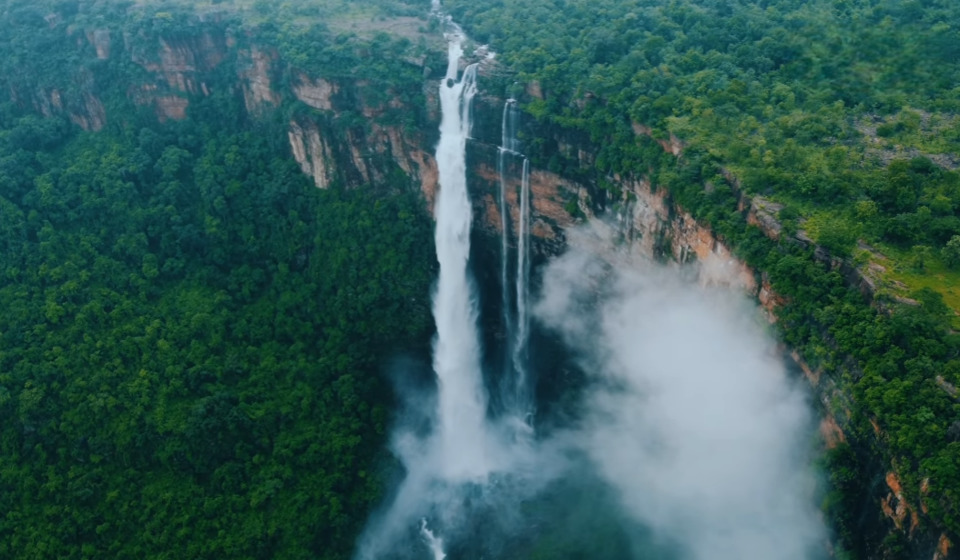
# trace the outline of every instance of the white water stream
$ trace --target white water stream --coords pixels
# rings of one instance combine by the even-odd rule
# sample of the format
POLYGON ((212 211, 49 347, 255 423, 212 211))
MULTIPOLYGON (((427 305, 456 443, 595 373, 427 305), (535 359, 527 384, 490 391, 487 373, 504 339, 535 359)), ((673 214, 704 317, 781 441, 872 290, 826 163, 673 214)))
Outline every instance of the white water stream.
POLYGON ((458 69, 461 56, 461 36, 451 33, 446 77, 440 86, 442 117, 439 142, 436 154, 440 186, 435 208, 436 222, 435 243, 440 270, 433 306, 437 332, 434 349, 433 366, 438 379, 438 419, 440 454, 444 459, 443 475, 447 480, 467 479, 488 473, 485 422, 487 400, 481 372, 481 354, 478 329, 477 295, 468 268, 472 214, 466 184, 465 147, 471 124, 471 100, 476 91, 476 64, 468 66, 458 81, 458 69))
POLYGON ((498 465, 499 449, 487 419, 487 396, 482 373, 478 297, 469 269, 470 233, 473 218, 467 188, 466 163, 466 145, 471 129, 471 104, 476 91, 477 63, 460 70, 464 35, 459 27, 439 12, 439 2, 434 0, 434 13, 443 23, 448 44, 448 66, 439 88, 442 116, 436 153, 439 187, 434 209, 436 222, 435 241, 439 272, 432 308, 437 331, 434 342, 433 367, 437 381, 436 407, 432 433, 428 436, 402 431, 395 435, 393 447, 408 472, 391 504, 369 527, 360 544, 357 557, 364 560, 381 558, 393 551, 414 516, 419 519, 419 539, 434 560, 443 560, 447 556, 440 533, 462 507, 460 488, 484 484, 498 465))

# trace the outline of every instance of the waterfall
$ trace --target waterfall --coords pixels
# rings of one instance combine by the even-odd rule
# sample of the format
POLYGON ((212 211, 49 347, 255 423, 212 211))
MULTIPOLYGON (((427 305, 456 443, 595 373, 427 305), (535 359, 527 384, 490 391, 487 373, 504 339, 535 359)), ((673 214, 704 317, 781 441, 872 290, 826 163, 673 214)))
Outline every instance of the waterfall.
POLYGON ((529 316, 528 301, 530 262, 529 253, 530 189, 530 160, 524 157, 523 161, 520 198, 520 213, 518 226, 516 292, 517 312, 516 331, 513 349, 513 365, 516 373, 518 404, 527 410, 521 410, 525 417, 531 413, 530 391, 527 370, 527 350, 529 335, 529 316))
POLYGON ((433 365, 438 387, 433 430, 427 438, 404 429, 394 435, 393 450, 406 466, 406 476, 389 506, 372 520, 359 544, 357 560, 375 560, 385 557, 404 537, 414 519, 419 519, 417 535, 435 560, 444 560, 443 539, 427 526, 427 519, 438 520, 441 528, 455 516, 465 501, 452 498, 460 488, 483 485, 501 457, 487 421, 487 397, 482 377, 478 298, 468 267, 472 218, 471 204, 467 194, 465 150, 471 127, 471 103, 476 91, 477 64, 468 65, 460 76, 463 34, 457 25, 445 17, 448 45, 448 64, 445 77, 439 85, 442 116, 436 153, 439 187, 434 209, 436 222, 435 239, 439 273, 432 304, 437 333, 434 340, 433 365))
POLYGON ((517 131, 519 116, 519 109, 515 99, 508 99, 505 103, 502 120, 501 150, 510 153, 519 154, 520 150, 520 143, 517 137, 517 131))
MULTIPOLYGON (((460 70, 465 38, 462 30, 439 10, 439 2, 434 1, 434 15, 442 20, 448 45, 448 62, 445 76, 439 85, 441 112, 440 136, 436 151, 439 187, 434 207, 436 224, 435 241, 439 272, 431 306, 437 331, 434 341, 432 366, 438 383, 431 433, 425 436, 416 422, 400 428, 392 437, 391 448, 407 469, 406 476, 387 507, 371 519, 358 547, 357 560, 372 560, 385 557, 399 543, 414 536, 436 560, 446 558, 441 534, 456 528, 477 508, 488 508, 490 504, 476 498, 489 492, 492 497, 505 487, 505 473, 514 473, 522 462, 532 458, 531 438, 517 436, 532 433, 527 419, 531 406, 521 390, 513 390, 506 416, 500 422, 487 419, 488 394, 483 379, 478 296, 469 268, 470 237, 473 215, 467 190, 466 147, 472 124, 472 100, 476 93, 477 63, 460 70)), ((506 376, 513 364, 525 365, 527 314, 528 242, 523 238, 518 256, 517 300, 520 304, 515 333, 507 341, 514 346, 505 353, 506 376)), ((521 157, 515 131, 518 114, 515 104, 505 117, 506 132, 500 167, 505 171, 510 154, 521 157)), ((521 197, 522 213, 529 213, 529 162, 525 162, 521 197)), ((504 298, 509 298, 506 245, 503 266, 504 298)), ((518 224, 524 237, 529 229, 528 218, 521 217, 518 224)), ((525 383, 525 375, 520 375, 516 383, 525 383)), ((502 192, 501 203, 506 207, 506 197, 502 192)))
POLYGON ((771 355, 772 344, 730 294, 705 293, 672 269, 659 270, 652 262, 626 255, 606 227, 571 233, 571 250, 546 268, 537 297, 530 296, 531 177, 518 135, 520 113, 516 100, 505 103, 499 160, 502 239, 501 273, 506 335, 502 384, 497 389, 505 407, 489 413, 483 376, 478 297, 469 268, 472 211, 467 189, 466 149, 471 130, 471 102, 476 93, 477 65, 461 69, 463 31, 439 11, 439 1, 434 0, 436 15, 443 18, 448 44, 448 65, 439 90, 442 115, 436 156, 440 187, 434 205, 439 273, 432 304, 437 331, 432 362, 438 388, 407 387, 398 374, 404 404, 391 437, 391 450, 404 465, 404 478, 383 508, 373 514, 358 544, 356 560, 444 560, 448 558, 527 558, 551 549, 553 557, 729 559, 771 557, 800 560, 825 540, 807 495, 812 493, 797 458, 808 448, 803 396, 795 391, 771 355), (533 437, 530 348, 531 315, 571 350, 590 381, 571 404, 577 409, 551 417, 558 429, 533 437), (733 484, 716 485, 717 473, 733 484), (695 339, 697 352, 687 351, 695 339))
MULTIPOLYGON (((509 159, 515 152, 517 141, 515 137, 516 113, 516 102, 511 99, 505 103, 503 112, 502 121, 501 145, 498 151, 499 201, 501 228, 501 291, 502 325, 505 335, 506 345, 512 344, 515 328, 509 288, 509 246, 510 230, 509 215, 506 195, 509 187, 508 178, 508 171, 509 159)), ((504 353, 503 373, 506 379, 513 380, 511 369, 513 362, 509 348, 504 353)), ((507 398, 508 404, 511 399, 507 398)))
POLYGON ((519 110, 516 100, 508 99, 503 108, 501 144, 499 151, 498 166, 500 185, 499 201, 501 213, 501 259, 502 317, 507 343, 504 376, 511 381, 505 384, 507 394, 503 396, 509 412, 517 415, 527 422, 532 407, 527 369, 527 350, 529 335, 529 316, 528 303, 530 263, 529 258, 529 160, 521 153, 520 142, 517 133, 519 117, 519 110), (516 271, 515 284, 515 312, 511 302, 509 284, 509 239, 511 231, 507 201, 507 193, 510 188, 509 171, 510 158, 522 158, 522 174, 520 183, 516 271))
POLYGON ((439 143, 436 154, 440 187, 435 206, 436 227, 435 240, 440 272, 433 304, 433 315, 438 329, 434 345, 433 367, 438 379, 438 425, 440 452, 444 459, 444 474, 447 479, 470 478, 488 473, 485 445, 486 396, 481 371, 481 354, 477 324, 478 320, 477 298, 468 270, 472 213, 466 186, 465 148, 471 125, 471 100, 476 91, 476 63, 467 67, 461 79, 457 80, 459 63, 462 53, 459 34, 451 34, 446 76, 440 86, 440 97, 442 114, 439 143))

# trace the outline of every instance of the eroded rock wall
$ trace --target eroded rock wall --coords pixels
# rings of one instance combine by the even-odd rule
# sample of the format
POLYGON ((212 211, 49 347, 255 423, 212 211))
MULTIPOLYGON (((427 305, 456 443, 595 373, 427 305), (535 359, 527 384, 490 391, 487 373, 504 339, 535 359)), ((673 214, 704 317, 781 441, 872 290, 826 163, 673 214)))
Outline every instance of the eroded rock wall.
POLYGON ((63 86, 34 86, 28 81, 6 80, 10 99, 46 116, 63 115, 86 131, 99 131, 112 122, 121 122, 128 117, 110 112, 119 96, 139 107, 149 107, 160 122, 186 120, 201 100, 216 96, 216 103, 237 99, 242 113, 235 118, 252 122, 276 117, 282 109, 288 116, 288 139, 292 156, 320 189, 337 183, 348 186, 388 183, 395 185, 405 175, 432 205, 437 186, 437 171, 431 144, 436 123, 422 124, 437 113, 434 108, 411 104, 408 99, 436 100, 434 84, 413 84, 414 94, 397 89, 379 90, 384 86, 359 79, 314 75, 290 66, 273 47, 258 42, 255 33, 224 24, 216 14, 172 34, 156 36, 101 27, 82 29, 67 25, 57 14, 51 14, 49 33, 63 33, 81 54, 82 63, 62 76, 63 86), (98 72, 111 75, 107 81, 98 72))

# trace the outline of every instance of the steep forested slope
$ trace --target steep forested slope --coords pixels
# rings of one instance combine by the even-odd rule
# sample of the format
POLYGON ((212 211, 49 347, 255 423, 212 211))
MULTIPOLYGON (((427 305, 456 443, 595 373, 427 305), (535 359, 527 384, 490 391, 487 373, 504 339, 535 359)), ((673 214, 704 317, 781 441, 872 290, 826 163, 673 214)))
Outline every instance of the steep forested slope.
POLYGON ((957 249, 960 245, 960 95, 957 79, 960 61, 960 8, 947 1, 737 1, 449 1, 444 4, 478 41, 489 42, 516 82, 507 91, 519 97, 532 118, 527 139, 538 165, 596 185, 588 202, 596 211, 625 208, 632 202, 627 180, 646 179, 719 235, 783 297, 776 312, 786 340, 832 383, 821 394, 852 435, 856 453, 843 446, 831 452, 835 490, 825 507, 835 512, 844 547, 859 555, 908 554, 910 536, 918 536, 909 517, 914 510, 922 530, 960 535, 960 409, 955 398, 959 369, 956 313, 960 307, 957 249), (887 505, 898 526, 883 543, 871 525, 881 517, 879 502, 888 485, 876 470, 876 456, 883 457, 892 475, 887 505), (594 166, 586 170, 571 144, 594 151, 594 166), (760 208, 769 218, 766 225, 747 222, 750 208, 760 208), (895 493, 906 505, 901 515, 889 503, 895 493))
POLYGON ((120 557, 232 557, 320 553, 339 558, 349 548, 359 520, 379 491, 374 459, 381 451, 390 398, 377 371, 393 350, 421 345, 429 330, 427 296, 432 267, 430 232, 417 196, 394 194, 374 203, 369 191, 315 190, 273 139, 283 137, 270 129, 244 132, 192 122, 163 129, 137 128, 124 135, 70 134, 63 123, 29 117, 5 118, 2 140, 3 279, 0 288, 0 408, 4 418, 0 459, 0 550, 5 557, 86 557, 92 554, 120 557))
MULTIPOLYGON (((100 61, 84 33, 67 29, 95 16, 97 25, 128 29, 149 49, 157 39, 188 41, 197 31, 158 28, 171 14, 138 20, 113 5, 76 15, 74 2, 48 6, 16 3, 4 7, 3 48, 10 97, 0 107, 0 434, 0 556, 7 558, 342 558, 348 556, 358 529, 381 492, 387 461, 384 436, 393 397, 381 370, 399 353, 420 352, 430 336, 429 287, 435 267, 430 226, 422 198, 403 173, 354 191, 341 184, 317 190, 291 157, 281 113, 248 118, 242 92, 226 67, 211 96, 192 95, 189 111, 178 121, 159 122, 152 107, 138 107, 126 90, 145 70, 118 57, 100 61)), ((357 56, 352 46, 341 46, 345 57, 357 56)))
POLYGON ((522 82, 535 81, 542 93, 526 107, 531 113, 615 142, 601 151, 598 163, 604 171, 643 171, 631 150, 635 131, 645 128, 664 140, 671 135, 722 162, 749 192, 771 196, 812 220, 805 224, 817 241, 842 254, 850 253, 858 236, 905 250, 918 244, 932 248, 931 260, 960 229, 960 184, 955 170, 960 161, 960 90, 956 81, 960 48, 958 7, 948 2, 567 2, 454 2, 452 9, 480 40, 490 40, 522 82))
MULTIPOLYGON (((774 195, 813 213, 812 205, 829 207, 853 228, 836 248, 849 251, 856 234, 900 242, 926 242, 938 248, 956 231, 956 175, 917 162, 909 171, 933 177, 921 187, 910 182, 906 167, 883 171, 890 159, 931 156, 949 170, 958 166, 960 93, 955 78, 960 51, 956 25, 960 18, 955 5, 945 2, 783 2, 698 2, 564 2, 560 10, 550 2, 508 3, 493 9, 483 2, 451 2, 455 11, 482 40, 491 39, 523 81, 536 80, 545 95, 531 103, 529 110, 598 135, 631 135, 630 123, 652 128, 659 135, 672 134, 722 160, 751 192, 774 195), (902 231, 886 220, 911 221, 905 216, 925 206, 940 221, 935 232, 902 231), (858 216, 844 214, 857 201, 872 201, 875 205, 860 204, 858 216), (865 218, 877 231, 856 229, 856 218, 865 218)), ((631 169, 627 144, 604 150, 603 166, 631 169)))

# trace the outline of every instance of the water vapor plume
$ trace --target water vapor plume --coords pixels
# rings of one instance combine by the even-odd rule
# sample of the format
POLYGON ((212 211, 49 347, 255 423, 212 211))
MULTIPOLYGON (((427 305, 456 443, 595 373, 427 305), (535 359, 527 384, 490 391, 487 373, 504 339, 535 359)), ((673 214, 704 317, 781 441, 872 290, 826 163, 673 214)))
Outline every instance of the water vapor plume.
POLYGON ((577 350, 590 382, 583 398, 582 425, 566 436, 589 456, 601 478, 618 492, 623 509, 639 523, 675 543, 693 560, 730 560, 750 558, 806 559, 816 557, 825 540, 813 503, 813 482, 809 464, 810 409, 803 392, 787 377, 784 366, 757 313, 744 296, 722 287, 705 288, 675 267, 662 267, 618 250, 593 232, 573 240, 581 245, 548 266, 536 315, 577 350))

